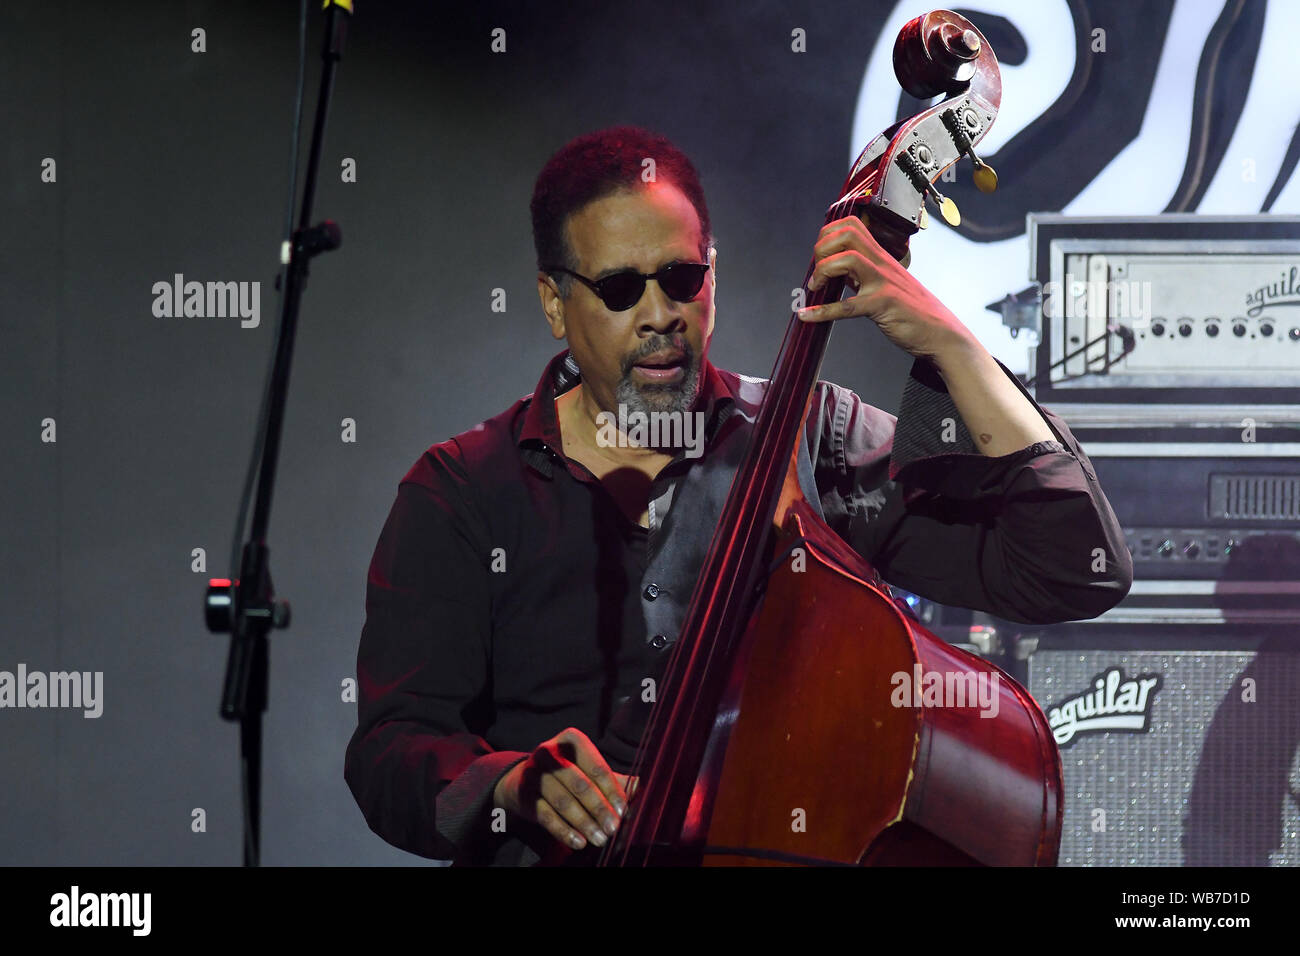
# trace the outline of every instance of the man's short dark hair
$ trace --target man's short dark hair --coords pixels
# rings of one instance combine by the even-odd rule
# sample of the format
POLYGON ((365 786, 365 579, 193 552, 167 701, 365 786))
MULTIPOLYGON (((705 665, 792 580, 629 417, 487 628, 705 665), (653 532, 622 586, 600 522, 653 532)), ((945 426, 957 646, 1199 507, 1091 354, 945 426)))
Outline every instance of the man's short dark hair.
MULTIPOLYGON (((636 126, 621 126, 591 132, 569 142, 552 156, 538 176, 530 206, 538 270, 561 267, 577 271, 577 263, 566 239, 565 226, 569 216, 590 203, 620 191, 643 186, 644 159, 654 159, 655 181, 670 181, 691 201, 701 225, 702 259, 712 242, 710 219, 698 174, 690 159, 665 137, 636 126)), ((567 297, 573 282, 568 275, 552 273, 562 296, 567 297)))

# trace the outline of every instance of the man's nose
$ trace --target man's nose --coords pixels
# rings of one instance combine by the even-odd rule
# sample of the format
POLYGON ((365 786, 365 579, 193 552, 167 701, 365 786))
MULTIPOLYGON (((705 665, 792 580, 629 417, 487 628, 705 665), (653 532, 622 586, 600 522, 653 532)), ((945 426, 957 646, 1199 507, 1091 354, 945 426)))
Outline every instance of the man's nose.
POLYGON ((648 279, 639 307, 637 322, 639 330, 656 332, 663 334, 685 330, 686 323, 682 313, 682 305, 668 297, 656 279, 648 279))

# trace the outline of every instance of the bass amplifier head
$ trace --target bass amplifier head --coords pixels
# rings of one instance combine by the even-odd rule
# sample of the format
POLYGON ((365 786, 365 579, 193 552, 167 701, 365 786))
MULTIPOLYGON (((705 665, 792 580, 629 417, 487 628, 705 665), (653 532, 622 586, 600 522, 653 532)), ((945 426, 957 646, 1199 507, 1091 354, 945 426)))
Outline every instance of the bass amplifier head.
MULTIPOLYGON (((1030 273, 1040 289, 1041 337, 1031 359, 1038 400, 1054 409, 1061 403, 1296 403, 1300 396, 1300 263, 1300 219, 1269 214, 1227 217, 1187 214, 1129 217, 1082 217, 1029 214, 1030 273)), ((1011 320, 1023 328, 1024 316, 1011 320)))
POLYGON ((1061 625, 1035 635, 1021 635, 1028 644, 1028 689, 1046 712, 1061 751, 1065 786, 1065 809, 1060 864, 1080 866, 1300 866, 1300 635, 1292 628, 1283 633, 1189 638, 1187 627, 1160 634, 1148 630, 1107 634, 1061 625))

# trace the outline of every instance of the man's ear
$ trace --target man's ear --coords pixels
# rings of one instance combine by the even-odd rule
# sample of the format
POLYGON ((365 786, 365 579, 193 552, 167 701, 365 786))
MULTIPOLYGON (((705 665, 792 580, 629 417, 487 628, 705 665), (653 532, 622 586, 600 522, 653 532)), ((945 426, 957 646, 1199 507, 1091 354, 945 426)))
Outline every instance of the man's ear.
POLYGON ((547 321, 550 326, 552 334, 555 339, 565 338, 564 304, 554 280, 544 272, 539 271, 537 277, 539 298, 547 321))
POLYGON ((713 285, 712 287, 713 295, 712 299, 713 303, 713 307, 710 312, 707 332, 707 336, 711 339, 716 323, 716 316, 715 312, 716 306, 717 280, 717 270, 716 266, 717 258, 717 249, 715 245, 710 245, 708 251, 708 261, 710 265, 710 274, 713 285))

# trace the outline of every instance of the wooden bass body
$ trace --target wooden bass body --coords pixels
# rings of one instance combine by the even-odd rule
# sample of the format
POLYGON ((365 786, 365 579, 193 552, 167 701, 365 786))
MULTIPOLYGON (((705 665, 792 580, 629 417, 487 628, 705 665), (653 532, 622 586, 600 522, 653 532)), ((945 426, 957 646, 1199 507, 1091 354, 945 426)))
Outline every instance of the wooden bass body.
POLYGON ((835 535, 801 500, 792 508, 778 552, 782 555, 744 640, 697 787, 713 787, 712 810, 703 835, 700 820, 687 813, 686 843, 700 843, 703 865, 1055 865, 1062 822, 1062 771, 1058 748, 1040 707, 1014 679, 989 662, 946 643, 903 612, 881 588, 873 568, 835 535), (917 674, 939 674, 948 693, 939 706, 918 706, 917 674), (912 706, 899 706, 910 689, 912 706))

